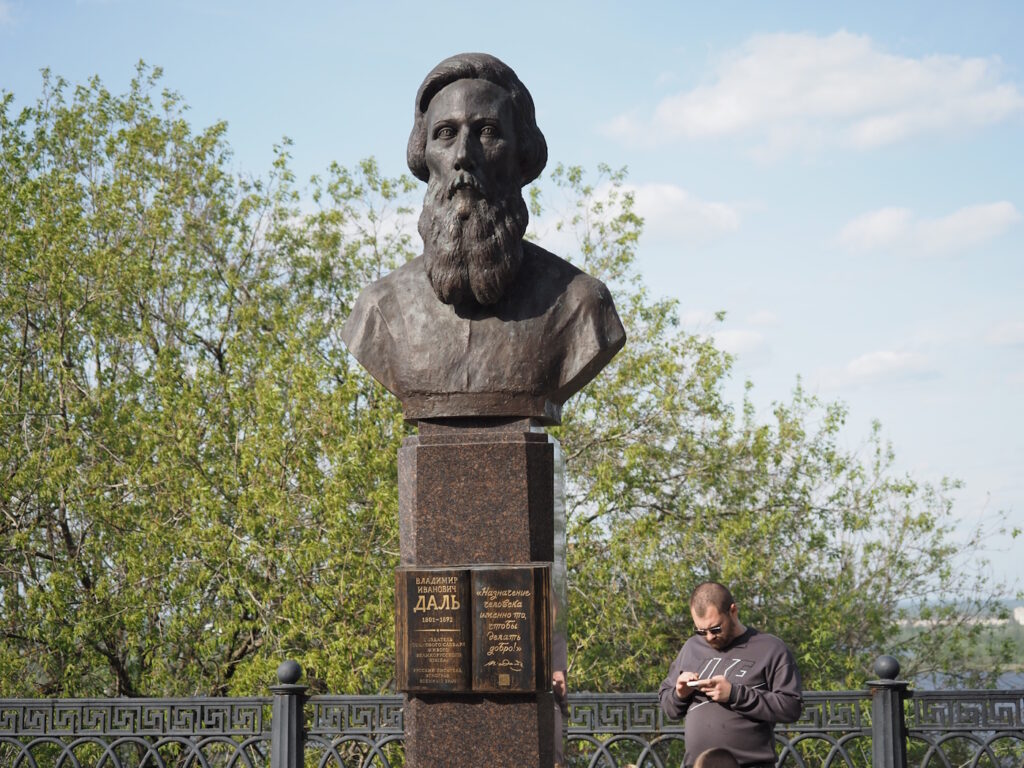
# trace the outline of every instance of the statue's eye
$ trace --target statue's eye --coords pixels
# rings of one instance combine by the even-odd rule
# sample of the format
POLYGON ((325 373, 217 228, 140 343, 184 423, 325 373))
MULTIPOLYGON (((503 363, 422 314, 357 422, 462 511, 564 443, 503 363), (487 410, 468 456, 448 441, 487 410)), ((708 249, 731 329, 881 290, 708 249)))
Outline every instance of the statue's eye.
POLYGON ((455 130, 449 126, 442 126, 435 131, 435 139, 447 140, 455 137, 455 130))
POLYGON ((483 126, 480 132, 482 136, 490 138, 496 138, 500 137, 500 132, 499 128, 495 125, 488 124, 483 126))

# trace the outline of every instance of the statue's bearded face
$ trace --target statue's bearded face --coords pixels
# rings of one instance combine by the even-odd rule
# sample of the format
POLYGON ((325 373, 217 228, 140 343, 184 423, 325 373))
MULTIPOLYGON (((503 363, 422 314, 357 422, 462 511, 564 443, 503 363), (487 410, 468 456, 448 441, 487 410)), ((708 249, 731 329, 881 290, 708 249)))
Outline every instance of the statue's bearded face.
POLYGON ((498 86, 480 79, 460 79, 443 88, 431 100, 426 113, 427 137, 424 157, 429 173, 428 187, 418 229, 424 241, 427 274, 438 298, 451 305, 473 301, 486 305, 497 303, 515 278, 522 259, 522 238, 528 222, 528 211, 521 193, 513 109, 508 93, 498 86))

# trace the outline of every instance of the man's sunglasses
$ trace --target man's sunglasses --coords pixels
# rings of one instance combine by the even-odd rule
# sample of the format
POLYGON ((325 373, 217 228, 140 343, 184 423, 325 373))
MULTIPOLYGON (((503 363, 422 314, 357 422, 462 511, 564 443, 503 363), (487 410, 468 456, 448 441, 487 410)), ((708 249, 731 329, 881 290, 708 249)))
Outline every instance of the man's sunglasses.
POLYGON ((704 636, 708 634, 715 636, 721 634, 723 630, 723 626, 721 624, 716 626, 705 629, 700 629, 694 628, 694 635, 704 636))

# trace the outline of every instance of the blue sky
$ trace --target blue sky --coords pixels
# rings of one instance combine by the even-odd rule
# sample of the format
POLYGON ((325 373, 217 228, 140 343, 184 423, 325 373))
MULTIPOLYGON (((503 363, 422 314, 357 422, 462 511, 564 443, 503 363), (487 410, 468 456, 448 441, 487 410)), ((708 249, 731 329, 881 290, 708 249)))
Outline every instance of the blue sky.
MULTIPOLYGON (((426 71, 442 58, 465 49, 490 52, 510 63, 533 93, 552 162, 626 167, 647 227, 641 246, 641 268, 653 292, 678 297, 689 330, 714 332, 720 345, 738 355, 733 393, 750 377, 759 407, 787 398, 799 376, 808 391, 849 404, 848 445, 858 446, 877 417, 903 468, 921 479, 961 478, 956 510, 967 526, 1005 509, 1012 524, 1024 527, 1024 177, 1024 5, 1016 2, 704 3, 516 2, 499 9, 468 3, 261 2, 257 0, 0 0, 0 86, 25 103, 37 96, 43 66, 76 84, 97 73, 111 90, 123 90, 140 58, 165 70, 164 84, 183 93, 195 127, 226 119, 238 169, 261 175, 282 135, 293 138, 294 168, 303 179, 335 160, 347 166, 374 155, 388 175, 402 174, 415 90, 426 71), (718 309, 728 312, 724 325, 710 321, 718 309)), ((995 576, 1024 581, 1024 545, 991 540, 995 576)))

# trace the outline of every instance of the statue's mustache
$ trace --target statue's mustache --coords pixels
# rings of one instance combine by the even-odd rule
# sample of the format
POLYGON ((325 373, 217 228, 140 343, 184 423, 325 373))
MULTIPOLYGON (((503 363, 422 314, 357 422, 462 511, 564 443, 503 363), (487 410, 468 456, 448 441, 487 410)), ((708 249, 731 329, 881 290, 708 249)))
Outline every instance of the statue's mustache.
POLYGON ((451 181, 446 192, 446 196, 448 200, 452 199, 457 192, 463 189, 468 189, 486 197, 486 191, 484 187, 476 177, 469 173, 465 172, 461 172, 451 181))

